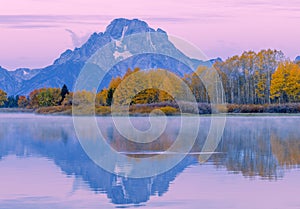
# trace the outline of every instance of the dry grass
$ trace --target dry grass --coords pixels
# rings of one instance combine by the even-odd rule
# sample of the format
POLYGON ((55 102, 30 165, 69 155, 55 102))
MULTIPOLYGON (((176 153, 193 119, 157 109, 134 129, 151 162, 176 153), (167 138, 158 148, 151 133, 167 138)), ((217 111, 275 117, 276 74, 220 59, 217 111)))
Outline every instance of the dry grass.
MULTIPOLYGON (((167 115, 175 115, 180 114, 180 112, 184 113, 201 114, 212 114, 212 109, 211 104, 207 103, 198 103, 198 113, 195 109, 193 105, 181 105, 182 109, 180 111, 178 104, 169 102, 164 102, 162 103, 147 104, 143 104, 133 105, 129 106, 129 111, 130 115, 149 115, 150 113, 160 115, 163 113, 167 115)), ((237 104, 217 105, 213 106, 214 108, 214 112, 223 113, 227 112, 230 113, 300 113, 300 103, 290 103, 286 104, 267 104, 263 105, 255 104, 237 104)), ((41 114, 55 114, 72 115, 72 106, 52 106, 50 107, 42 107, 35 110, 36 113, 41 114)), ((76 106, 76 115, 94 115, 94 109, 90 106, 76 106)), ((95 106, 95 114, 102 116, 111 115, 111 106, 95 106)))
POLYGON ((71 106, 51 106, 49 107, 42 107, 35 110, 36 113, 41 114, 56 114, 71 115, 72 113, 71 106))

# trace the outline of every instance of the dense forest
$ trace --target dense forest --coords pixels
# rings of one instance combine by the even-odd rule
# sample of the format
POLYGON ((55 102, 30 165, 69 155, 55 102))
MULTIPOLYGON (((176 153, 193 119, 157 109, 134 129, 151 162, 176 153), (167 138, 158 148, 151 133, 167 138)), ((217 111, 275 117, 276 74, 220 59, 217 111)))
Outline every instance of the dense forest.
MULTIPOLYGON (((288 112, 300 112, 300 106, 296 103, 300 102, 300 62, 296 63, 287 59, 281 51, 273 50, 268 49, 258 52, 248 51, 239 56, 234 56, 229 58, 223 62, 218 62, 214 63, 213 67, 218 73, 221 79, 229 112, 244 112, 239 109, 246 107, 246 112, 263 112, 267 108, 277 107, 282 109, 282 107, 296 109, 288 112)), ((209 67, 200 66, 193 74, 188 74, 178 80, 175 76, 165 75, 166 71, 156 69, 144 71, 137 68, 132 70, 128 69, 126 73, 123 77, 117 77, 112 79, 108 87, 97 93, 84 91, 80 92, 76 92, 77 98, 76 102, 82 104, 88 104, 95 101, 96 107, 100 108, 102 112, 109 112, 109 107, 113 101, 121 104, 128 105, 150 110, 156 107, 165 108, 163 112, 176 112, 178 108, 175 101, 180 100, 181 96, 186 94, 186 85, 192 93, 202 109, 209 109, 210 100, 209 95, 205 86, 201 79, 206 79, 205 75, 213 69, 209 67), (160 83, 160 88, 150 88, 136 92, 137 86, 147 86, 145 77, 152 78, 151 83, 160 83), (115 91, 122 84, 122 91, 115 91), (168 81, 160 79, 164 77, 168 77, 168 81), (139 75, 126 79, 133 74, 139 75), (128 96, 133 93, 133 96, 128 96)), ((65 110, 72 105, 80 105, 73 103, 73 93, 68 91, 68 89, 65 85, 61 88, 47 88, 37 89, 33 91, 27 96, 20 95, 7 97, 7 93, 0 89, 0 107, 14 107, 34 109, 45 107, 56 107, 52 111, 57 111, 57 109, 65 110)), ((269 112, 277 112, 275 111, 266 111, 269 112)), ((203 113, 209 113, 209 111, 203 113)))

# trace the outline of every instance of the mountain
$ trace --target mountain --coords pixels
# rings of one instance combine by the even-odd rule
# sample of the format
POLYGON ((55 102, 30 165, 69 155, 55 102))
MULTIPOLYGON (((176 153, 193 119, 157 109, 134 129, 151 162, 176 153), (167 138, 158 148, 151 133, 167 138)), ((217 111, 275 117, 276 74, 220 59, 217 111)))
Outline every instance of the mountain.
MULTIPOLYGON (((97 33, 93 33, 85 44, 80 47, 73 50, 69 49, 62 53, 59 58, 55 60, 53 64, 44 68, 31 70, 23 68, 14 71, 10 71, 0 68, 0 87, 10 95, 28 95, 32 90, 44 87, 60 87, 66 84, 69 89, 73 89, 75 81, 86 62, 90 58, 94 55, 97 50, 111 42, 114 41, 110 49, 115 60, 119 59, 127 54, 131 54, 136 51, 145 46, 150 46, 154 49, 162 49, 166 50, 176 57, 185 62, 180 62, 176 59, 163 55, 152 53, 146 53, 130 57, 114 66, 105 77, 99 88, 107 87, 109 82, 112 77, 120 76, 124 75, 128 68, 132 69, 136 67, 143 69, 163 68, 171 71, 181 76, 192 71, 185 63, 187 63, 191 66, 205 65, 208 66, 216 61, 220 61, 219 58, 209 61, 204 61, 192 59, 188 57, 181 52, 168 40, 168 36, 166 32, 158 28, 157 30, 150 28, 146 22, 136 19, 130 20, 121 18, 114 20, 109 24, 104 32, 97 33), (125 42, 123 38, 136 33, 157 32, 163 35, 159 38, 150 35, 143 40, 144 46, 125 42)), ((125 39, 129 42, 133 40, 125 39)))
POLYGON ((1 89, 8 93, 9 94, 13 92, 15 92, 16 88, 15 87, 17 83, 15 78, 14 77, 10 75, 9 71, 8 71, 5 69, 1 67, 0 68, 0 89, 1 89))
MULTIPOLYGON (((46 121, 41 118, 35 122, 31 120, 27 123, 21 120, 14 123, 4 122, 5 119, 1 118, 0 134, 4 133, 0 141, 0 162, 10 156, 16 156, 21 159, 33 160, 39 158, 44 158, 55 165, 54 169, 60 169, 62 175, 83 181, 90 191, 97 193, 101 193, 106 196, 114 204, 118 204, 120 208, 125 208, 130 204, 137 204, 147 202, 151 197, 164 194, 168 191, 170 186, 180 173, 190 166, 197 164, 197 157, 193 155, 189 155, 167 172, 152 177, 142 178, 125 178, 109 172, 100 167, 92 161, 83 149, 80 143, 77 139, 75 131, 71 120, 66 119, 58 120, 55 117, 46 121), (21 132, 24 130, 26 133, 21 132)), ((69 194, 72 195, 78 188, 74 182, 73 187, 69 194)), ((107 130, 113 130, 113 126, 109 125, 107 130)), ((37 164, 35 168, 41 168, 37 164)), ((23 175, 19 171, 17 175, 23 175)))
POLYGON ((298 56, 295 58, 295 62, 299 62, 300 60, 300 56, 298 56))
POLYGON ((39 73, 40 71, 40 69, 37 69, 31 70, 27 68, 20 68, 13 71, 9 71, 9 73, 17 82, 21 82, 25 80, 29 80, 39 73))

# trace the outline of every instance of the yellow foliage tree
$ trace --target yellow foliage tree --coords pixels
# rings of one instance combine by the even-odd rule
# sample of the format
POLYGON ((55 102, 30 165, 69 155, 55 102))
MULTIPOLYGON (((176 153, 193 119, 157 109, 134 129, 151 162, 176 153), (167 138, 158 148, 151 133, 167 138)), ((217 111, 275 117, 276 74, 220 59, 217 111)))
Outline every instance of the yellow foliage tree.
POLYGON ((84 90, 76 92, 73 93, 73 99, 72 104, 75 106, 89 106, 94 103, 95 99, 95 93, 93 92, 88 91, 84 90))
POLYGON ((134 97, 131 102, 131 104, 148 104, 161 102, 166 101, 172 101, 174 100, 167 92, 157 89, 150 88, 142 91, 135 96, 134 97))
POLYGON ((3 106, 6 101, 8 100, 7 97, 7 93, 4 91, 0 89, 0 106, 3 106))
POLYGON ((159 70, 153 70, 143 71, 135 70, 129 73, 126 73, 122 80, 122 83, 114 93, 114 97, 113 99, 116 104, 126 105, 134 103, 149 103, 165 101, 173 100, 173 98, 176 100, 180 100, 185 97, 185 91, 182 87, 184 82, 173 74, 165 70, 157 69, 159 70))
POLYGON ((287 85, 286 92, 289 98, 290 103, 291 102, 298 102, 300 98, 300 67, 297 65, 293 63, 292 65, 291 63, 291 67, 288 78, 287 77, 287 82, 286 87, 287 85))
POLYGON ((297 102, 299 99, 300 95, 300 67, 296 64, 292 62, 288 61, 282 63, 280 63, 277 69, 272 76, 270 92, 270 97, 271 99, 280 103, 287 102, 297 102))
POLYGON ((26 97, 24 96, 19 96, 18 101, 18 107, 23 108, 27 107, 27 106, 29 103, 26 97))
POLYGON ((40 88, 42 89, 37 89, 31 92, 29 96, 29 104, 31 108, 43 107, 52 106, 58 105, 61 100, 61 90, 58 88, 40 88))
POLYGON ((108 90, 109 89, 105 89, 101 90, 98 94, 97 92, 96 99, 96 104, 98 105, 105 106, 107 105, 106 100, 107 102, 108 90))

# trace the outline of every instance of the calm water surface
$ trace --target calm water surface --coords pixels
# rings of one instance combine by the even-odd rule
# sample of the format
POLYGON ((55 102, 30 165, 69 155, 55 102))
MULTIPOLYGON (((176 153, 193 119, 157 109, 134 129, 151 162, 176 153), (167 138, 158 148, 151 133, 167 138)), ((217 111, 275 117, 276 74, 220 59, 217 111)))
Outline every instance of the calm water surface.
MULTIPOLYGON (((50 117, 27 114, 1 114, 0 115, 0 209, 71 208, 86 208, 90 209, 139 207, 146 208, 196 208, 300 208, 300 201, 299 197, 300 189, 300 117, 295 116, 279 117, 228 117, 222 139, 216 151, 206 163, 200 163, 201 156, 200 151, 209 129, 210 119, 206 118, 201 119, 201 125, 196 143, 192 149, 192 154, 187 155, 180 163, 165 173, 152 177, 139 179, 125 178, 108 172, 94 164, 83 150, 76 136, 71 117, 55 116, 50 117)), ((148 155, 132 154, 138 151, 157 153, 167 149, 174 140, 177 132, 176 124, 179 124, 180 118, 172 117, 167 120, 170 125, 158 140, 152 144, 140 145, 127 141, 119 135, 109 117, 97 119, 101 130, 107 141, 114 149, 130 156, 144 158, 148 155)), ((133 123, 141 129, 145 129, 149 126, 147 118, 137 118, 132 119, 133 123)))

